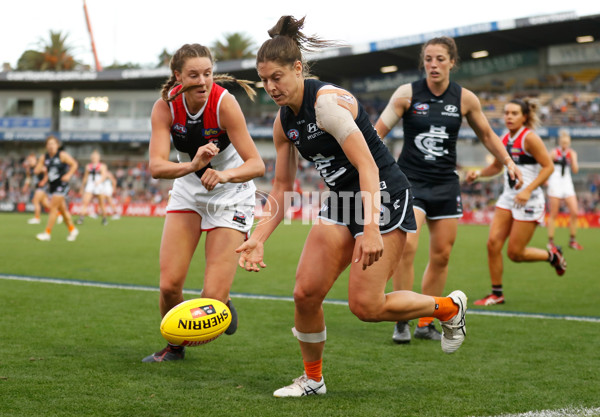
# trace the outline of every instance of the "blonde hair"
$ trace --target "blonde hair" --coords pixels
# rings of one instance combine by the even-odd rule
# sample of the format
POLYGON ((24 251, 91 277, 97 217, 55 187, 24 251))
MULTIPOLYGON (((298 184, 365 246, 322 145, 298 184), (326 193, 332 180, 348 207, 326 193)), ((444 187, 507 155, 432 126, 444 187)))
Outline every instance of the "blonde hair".
MULTIPOLYGON (((199 57, 202 58, 208 58, 214 66, 214 60, 209 48, 205 46, 196 43, 194 44, 185 44, 176 51, 170 62, 171 76, 163 85, 161 89, 161 98, 167 102, 174 100, 177 96, 198 86, 193 85, 187 86, 181 89, 174 95, 169 97, 168 93, 175 85, 179 84, 175 75, 175 71, 181 72, 186 59, 199 57)), ((250 99, 254 101, 257 92, 250 86, 255 83, 247 80, 239 80, 228 74, 213 74, 213 81, 217 83, 230 82, 236 83, 242 87, 250 99)))
POLYGON ((526 98, 520 99, 516 98, 509 101, 509 103, 516 104, 520 106, 522 114, 526 116, 525 126, 531 129, 535 129, 541 125, 541 121, 538 112, 539 107, 539 103, 536 99, 530 98, 526 98))
POLYGON ((564 128, 561 128, 558 132, 557 145, 560 145, 561 139, 566 138, 568 141, 568 145, 570 145, 571 141, 571 136, 568 130, 564 128))
POLYGON ((256 60, 257 64, 265 62, 276 62, 282 65, 293 66, 296 61, 301 61, 303 68, 303 75, 310 78, 310 68, 303 56, 303 52, 312 52, 325 47, 341 46, 338 41, 324 40, 314 35, 310 36, 305 35, 301 30, 303 28, 305 17, 298 20, 292 16, 284 15, 278 21, 268 32, 271 39, 266 40, 259 49, 256 60))

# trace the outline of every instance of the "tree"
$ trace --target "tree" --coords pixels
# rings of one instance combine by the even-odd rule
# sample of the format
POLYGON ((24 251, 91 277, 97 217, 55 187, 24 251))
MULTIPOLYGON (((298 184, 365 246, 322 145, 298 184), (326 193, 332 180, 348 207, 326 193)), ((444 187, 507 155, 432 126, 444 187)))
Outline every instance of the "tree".
POLYGON ((22 71, 39 71, 42 66, 43 62, 43 57, 41 52, 34 50, 26 50, 19 59, 17 63, 17 70, 22 71))
POLYGON ((157 68, 164 67, 169 67, 172 56, 172 54, 167 51, 165 47, 159 56, 158 55, 159 61, 157 68))
POLYGON ((254 45, 254 41, 246 35, 242 33, 228 33, 223 35, 226 43, 224 43, 218 40, 213 44, 212 49, 215 55, 215 59, 219 61, 253 58, 256 56, 253 51, 254 45))
POLYGON ((110 65, 103 68, 105 70, 117 69, 121 70, 128 69, 137 69, 141 68, 141 65, 136 63, 129 62, 125 63, 120 63, 116 61, 110 65))
POLYGON ((55 32, 51 30, 50 35, 48 40, 39 39, 39 50, 26 50, 19 59, 17 67, 18 70, 44 70, 65 71, 74 70, 78 63, 74 58, 72 54, 72 48, 67 43, 67 34, 63 34, 59 31, 55 32))

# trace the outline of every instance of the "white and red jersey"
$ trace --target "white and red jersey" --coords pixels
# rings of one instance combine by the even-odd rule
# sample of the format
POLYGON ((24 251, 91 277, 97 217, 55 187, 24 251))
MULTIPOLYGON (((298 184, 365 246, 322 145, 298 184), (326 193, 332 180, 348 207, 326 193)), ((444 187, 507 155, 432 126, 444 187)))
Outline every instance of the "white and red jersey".
POLYGON ((88 163, 85 168, 85 172, 87 173, 87 178, 84 190, 86 192, 96 195, 100 194, 101 187, 99 181, 101 177, 101 173, 102 163, 99 162, 95 164, 91 163, 88 163))
MULTIPOLYGON (((522 188, 530 184, 538 175, 541 169, 541 165, 537 162, 535 158, 525 150, 525 143, 527 136, 531 130, 523 126, 514 136, 510 136, 510 132, 504 135, 502 142, 506 148, 509 155, 522 172, 524 182, 522 188)), ((514 184, 511 185, 511 182, 507 172, 504 172, 504 193, 509 192, 515 195, 520 191, 514 189, 514 184)), ((544 193, 539 186, 532 192, 532 196, 539 193, 544 193)))
MULTIPOLYGON (((219 148, 219 152, 206 167, 196 172, 191 173, 174 180, 173 190, 176 191, 180 187, 186 188, 188 193, 192 193, 198 201, 214 201, 215 196, 219 195, 219 204, 228 204, 255 194, 256 188, 252 180, 242 183, 230 183, 220 184, 210 191, 206 190, 200 180, 205 170, 209 168, 221 171, 238 167, 243 164, 243 160, 230 142, 227 131, 222 128, 219 113, 222 100, 229 93, 225 88, 213 83, 208 99, 203 108, 195 114, 190 114, 185 101, 185 93, 181 94, 169 103, 172 117, 171 132, 171 138, 177 153, 178 162, 187 162, 191 161, 200 147, 212 142, 219 148)), ((169 92, 170 97, 174 95, 183 87, 179 84, 169 92)))
POLYGON ((530 198, 524 206, 516 206, 514 200, 517 194, 537 177, 541 169, 541 165, 536 161, 534 157, 525 150, 525 143, 527 136, 531 131, 527 127, 522 127, 515 135, 511 136, 509 132, 501 139, 512 159, 522 172, 523 178, 523 186, 518 190, 514 188, 514 184, 510 179, 507 172, 504 173, 504 187, 503 192, 498 199, 495 207, 511 211, 512 218, 519 221, 530 221, 543 224, 544 215, 545 201, 543 190, 539 187, 532 191, 530 198))
POLYGON ((552 197, 564 198, 575 195, 571 172, 571 167, 573 155, 571 149, 564 150, 560 147, 556 147, 551 153, 554 165, 554 170, 548 180, 548 195, 552 197))

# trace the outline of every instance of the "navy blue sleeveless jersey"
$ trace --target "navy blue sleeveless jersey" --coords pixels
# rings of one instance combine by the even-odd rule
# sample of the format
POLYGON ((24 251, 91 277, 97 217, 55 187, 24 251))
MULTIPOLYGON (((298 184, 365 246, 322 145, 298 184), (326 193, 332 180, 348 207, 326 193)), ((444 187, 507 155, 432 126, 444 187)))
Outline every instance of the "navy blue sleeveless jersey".
POLYGON ((68 165, 64 163, 60 160, 60 156, 61 150, 60 150, 51 158, 48 153, 45 154, 44 163, 47 169, 48 175, 48 182, 51 187, 60 185, 63 181, 61 179, 63 175, 67 173, 69 169, 68 165))
POLYGON ((461 103, 462 86, 450 81, 449 86, 441 96, 435 96, 429 89, 425 79, 412 82, 412 94, 411 107, 403 114, 404 143, 403 148, 398 160, 398 164, 409 179, 418 179, 434 183, 446 183, 455 182, 458 177, 456 171, 456 144, 460 127, 462 122, 461 103))
MULTIPOLYGON (((317 127, 315 111, 315 103, 318 90, 322 87, 331 84, 308 78, 304 83, 304 92, 302 105, 297 116, 288 106, 281 107, 279 115, 285 135, 295 146, 301 155, 306 159, 313 162, 318 172, 332 191, 360 191, 359 173, 346 156, 338 142, 333 136, 317 127)), ((410 187, 409 183, 392 156, 377 134, 369 119, 368 115, 360 103, 358 103, 358 114, 355 122, 365 138, 370 151, 379 169, 380 183, 380 189, 392 193, 410 187)))

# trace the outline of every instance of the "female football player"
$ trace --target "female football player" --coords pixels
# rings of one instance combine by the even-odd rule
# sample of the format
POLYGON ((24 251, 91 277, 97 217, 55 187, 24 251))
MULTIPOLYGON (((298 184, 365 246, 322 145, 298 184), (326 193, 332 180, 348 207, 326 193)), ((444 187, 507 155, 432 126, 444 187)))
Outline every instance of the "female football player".
POLYGON ((559 133, 559 146, 553 149, 551 153, 555 168, 548 181, 547 191, 550 209, 547 228, 549 241, 548 248, 555 246, 554 242, 555 222, 560 206, 562 199, 566 203, 570 216, 569 230, 570 234, 569 247, 576 250, 581 250, 584 248, 577 242, 576 237, 578 214, 578 204, 571 173, 576 174, 579 170, 578 159, 576 151, 571 148, 571 138, 567 130, 561 130, 559 133))
POLYGON ((78 165, 77 161, 69 154, 63 150, 59 141, 55 136, 49 136, 46 140, 46 152, 44 156, 39 159, 34 171, 35 175, 45 172, 47 176, 48 190, 50 201, 49 215, 46 228, 44 232, 36 235, 36 238, 41 241, 51 241, 51 233, 59 215, 62 215, 69 232, 67 239, 69 241, 75 241, 79 233, 72 220, 66 201, 69 190, 69 181, 77 169, 78 165))
MULTIPOLYGON (((541 187, 553 172, 554 166, 542 139, 533 131, 539 124, 536 101, 527 99, 512 99, 504 108, 504 121, 509 132, 501 140, 511 155, 511 159, 519 166, 523 174, 523 185, 518 189, 508 175, 505 175, 503 192, 497 202, 487 241, 488 263, 492 287, 492 293, 479 300, 475 301, 475 305, 486 306, 505 303, 502 287, 503 261, 502 248, 508 238, 507 256, 514 262, 534 262, 547 261, 554 267, 558 275, 563 275, 566 269, 566 263, 559 248, 553 247, 547 251, 543 249, 528 246, 537 225, 543 222, 545 211, 544 193, 541 187)), ((496 160, 481 171, 470 171, 467 175, 467 181, 471 182, 480 177, 494 176, 503 170, 503 165, 496 160)))
MULTIPOLYGON (((232 312, 233 322, 225 333, 234 334, 237 324, 235 310, 228 297, 236 270, 237 257, 235 250, 245 239, 253 223, 255 199, 255 186, 252 179, 264 174, 264 164, 247 129, 244 116, 235 98, 214 81, 237 81, 251 97, 256 93, 246 83, 227 76, 213 75, 214 60, 209 49, 199 44, 185 44, 175 53, 170 64, 172 74, 162 89, 162 97, 155 102, 151 117, 152 130, 149 151, 149 169, 154 178, 175 179, 168 204, 160 250, 160 312, 163 317, 172 307, 183 301, 183 288, 190 263, 202 233, 206 232, 205 249, 206 264, 202 296, 219 300, 228 304, 232 312), (177 152, 177 163, 169 160, 171 140, 177 152)), ((183 359, 184 347, 170 345, 143 359, 144 363, 183 359)))
POLYGON ((283 207, 287 192, 292 192, 298 164, 298 153, 312 162, 331 191, 306 240, 297 270, 294 292, 295 312, 293 335, 298 339, 304 365, 304 373, 291 384, 274 392, 275 397, 295 397, 326 393, 322 372, 322 363, 326 332, 322 303, 338 276, 350 265, 348 297, 350 310, 362 321, 397 321, 432 315, 441 319, 443 328, 442 350, 450 354, 460 347, 465 336, 466 295, 456 290, 447 297, 434 297, 403 290, 385 294, 385 286, 403 249, 407 232, 415 232, 416 225, 412 209, 409 183, 369 121, 368 114, 351 93, 331 84, 310 78, 302 52, 332 44, 317 38, 305 36, 301 31, 305 19, 296 20, 291 16, 283 16, 269 32, 271 38, 263 43, 257 54, 257 71, 266 91, 280 108, 273 127, 276 161, 274 184, 268 198, 267 215, 259 223, 249 240, 239 247, 241 266, 250 271, 258 271, 266 266, 263 260, 264 243, 283 218, 285 212, 274 207, 283 207))
MULTIPOLYGON (((506 165, 511 178, 522 176, 484 116, 479 100, 475 94, 450 80, 450 71, 458 65, 458 49, 453 39, 445 36, 428 40, 421 48, 420 65, 425 71, 425 78, 410 84, 401 85, 394 93, 375 126, 383 139, 402 118, 404 131, 404 144, 397 162, 410 181, 414 197, 413 206, 417 224, 417 233, 408 236, 406 246, 394 274, 393 283, 396 290, 409 290, 413 288, 414 276, 414 260, 418 246, 419 235, 426 221, 430 236, 429 259, 421 283, 422 293, 438 297, 443 293, 447 278, 450 254, 457 235, 458 221, 462 216, 461 192, 456 167, 457 163, 456 147, 459 130, 464 117, 487 149, 500 161, 506 165)), ((441 336, 434 326, 433 317, 422 317, 414 330, 414 338, 439 340, 441 336)), ((407 321, 399 321, 394 328, 393 339, 396 343, 408 343, 412 339, 407 321)))

